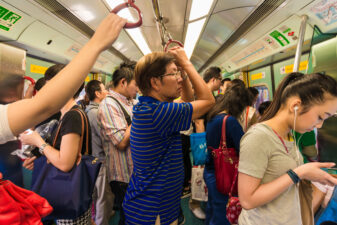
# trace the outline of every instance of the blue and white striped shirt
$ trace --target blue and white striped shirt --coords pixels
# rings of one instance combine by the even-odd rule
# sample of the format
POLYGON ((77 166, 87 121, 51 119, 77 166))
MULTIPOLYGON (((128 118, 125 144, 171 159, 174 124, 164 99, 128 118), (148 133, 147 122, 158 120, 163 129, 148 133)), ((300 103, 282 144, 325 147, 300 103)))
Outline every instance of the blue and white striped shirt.
POLYGON ((180 135, 180 131, 189 129, 191 122, 193 108, 190 103, 175 103, 161 102, 151 97, 144 96, 139 98, 139 103, 133 107, 133 116, 130 141, 132 158, 134 165, 133 173, 129 185, 124 201, 123 206, 126 218, 126 224, 154 224, 157 216, 160 215, 161 224, 169 224, 178 219, 180 200, 184 176, 184 170, 180 135))

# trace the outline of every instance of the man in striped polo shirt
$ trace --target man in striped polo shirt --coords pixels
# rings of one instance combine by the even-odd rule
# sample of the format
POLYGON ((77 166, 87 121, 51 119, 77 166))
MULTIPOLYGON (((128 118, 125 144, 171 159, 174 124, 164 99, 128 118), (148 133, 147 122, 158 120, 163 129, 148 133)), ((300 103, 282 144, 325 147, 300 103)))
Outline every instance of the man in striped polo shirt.
POLYGON ((135 70, 135 79, 143 95, 139 99, 139 103, 134 106, 130 140, 132 157, 134 167, 123 205, 127 224, 177 224, 184 173, 181 141, 179 132, 188 129, 192 120, 200 117, 210 109, 215 101, 206 84, 188 59, 183 49, 179 47, 173 47, 168 53, 160 52, 155 52, 142 57, 137 64, 135 70), (173 100, 181 96, 183 103, 174 103, 173 100), (187 76, 182 76, 178 66, 186 72, 187 76), (192 83, 197 100, 193 101, 192 83))
POLYGON ((134 74, 133 70, 135 63, 128 64, 124 63, 113 73, 113 90, 109 90, 108 94, 104 100, 99 104, 98 119, 101 130, 101 135, 103 142, 103 147, 108 157, 108 164, 109 178, 111 189, 115 196, 115 202, 114 206, 119 212, 120 218, 119 225, 125 225, 124 213, 122 208, 122 204, 127 187, 129 182, 133 167, 130 149, 130 129, 131 125, 132 109, 138 89, 134 78, 134 74))

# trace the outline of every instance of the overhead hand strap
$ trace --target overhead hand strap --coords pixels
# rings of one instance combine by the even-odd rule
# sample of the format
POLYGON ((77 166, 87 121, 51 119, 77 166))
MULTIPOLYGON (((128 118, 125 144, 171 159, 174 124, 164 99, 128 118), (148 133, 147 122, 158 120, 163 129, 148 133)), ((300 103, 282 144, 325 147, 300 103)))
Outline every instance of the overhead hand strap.
POLYGON ((140 9, 134 4, 135 0, 128 0, 128 2, 123 3, 115 7, 111 12, 116 14, 121 10, 128 7, 133 8, 138 12, 139 19, 138 21, 133 23, 129 23, 129 22, 125 24, 124 28, 128 29, 133 28, 134 28, 138 27, 142 25, 142 17, 140 9))
POLYGON ((176 40, 169 39, 167 43, 165 44, 164 51, 167 52, 168 48, 169 45, 173 43, 174 43, 180 46, 180 47, 184 47, 184 45, 180 42, 176 40))
MULTIPOLYGON (((35 80, 33 78, 26 76, 23 77, 23 78, 31 82, 32 85, 35 85, 35 80)), ((37 94, 36 93, 36 90, 34 90, 33 95, 37 94)))

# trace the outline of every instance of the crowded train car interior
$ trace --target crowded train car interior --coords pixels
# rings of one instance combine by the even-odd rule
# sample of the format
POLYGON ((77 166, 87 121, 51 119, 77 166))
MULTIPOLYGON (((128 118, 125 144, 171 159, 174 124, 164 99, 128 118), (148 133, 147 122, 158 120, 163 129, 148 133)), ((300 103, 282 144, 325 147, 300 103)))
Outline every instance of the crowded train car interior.
MULTIPOLYGON (((286 75, 293 72, 299 72, 304 74, 321 73, 337 80, 337 0, 332 0, 0 0, 0 103, 5 104, 21 99, 30 85, 43 77, 47 69, 56 64, 67 64, 74 58, 93 35, 102 20, 112 11, 121 17, 126 18, 127 22, 115 42, 100 54, 85 80, 85 84, 97 79, 107 87, 113 82, 113 75, 122 63, 136 62, 144 56, 152 52, 162 52, 176 46, 183 47, 187 57, 202 77, 209 67, 215 66, 220 68, 221 81, 225 78, 242 80, 247 88, 252 86, 259 92, 254 108, 258 108, 262 102, 272 101, 278 86, 286 75)), ((337 162, 337 119, 336 114, 326 120, 322 127, 315 130, 316 146, 318 154, 311 159, 323 162, 337 162)), ((31 190, 32 172, 22 166, 22 160, 8 150, 8 145, 3 144, 0 151, 0 167, 5 179, 11 179, 5 174, 12 174, 16 179, 23 180, 17 184, 26 189, 31 190)), ((191 205, 191 188, 185 188, 181 197, 182 218, 177 224, 205 224, 207 202, 202 200, 197 211, 191 205)), ((109 224, 119 224, 119 210, 115 208, 109 211, 109 224)), ((224 89, 212 90, 214 96, 223 95, 224 89)), ((85 93, 84 88, 79 97, 84 98, 85 93)), ((188 182, 193 189, 193 179, 188 182)), ((188 154, 193 158, 190 150, 188 154)))

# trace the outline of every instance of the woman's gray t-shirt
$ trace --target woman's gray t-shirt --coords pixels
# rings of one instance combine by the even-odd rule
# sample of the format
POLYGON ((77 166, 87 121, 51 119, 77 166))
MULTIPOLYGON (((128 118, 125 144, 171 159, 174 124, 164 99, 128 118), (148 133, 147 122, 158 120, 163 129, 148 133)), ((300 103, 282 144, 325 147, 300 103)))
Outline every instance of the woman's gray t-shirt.
MULTIPOLYGON (((303 164, 303 158, 296 148, 294 142, 284 140, 285 145, 287 146, 288 152, 286 150, 280 139, 269 126, 261 123, 259 123, 249 129, 247 133, 242 137, 240 144, 240 151, 239 172, 243 173, 256 178, 261 179, 261 184, 268 183, 285 174, 286 174, 289 169, 294 169, 299 165, 303 164)), ((239 219, 239 225, 259 225, 263 224, 274 225, 301 225, 302 223, 298 189, 295 185, 291 185, 289 188, 272 201, 266 204, 250 210, 242 209, 239 219)))

